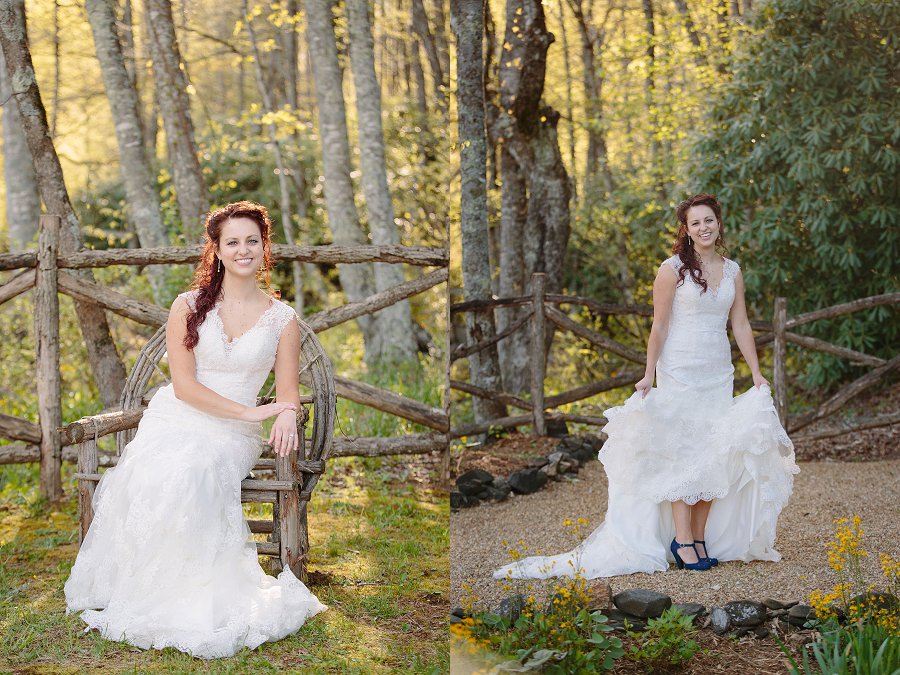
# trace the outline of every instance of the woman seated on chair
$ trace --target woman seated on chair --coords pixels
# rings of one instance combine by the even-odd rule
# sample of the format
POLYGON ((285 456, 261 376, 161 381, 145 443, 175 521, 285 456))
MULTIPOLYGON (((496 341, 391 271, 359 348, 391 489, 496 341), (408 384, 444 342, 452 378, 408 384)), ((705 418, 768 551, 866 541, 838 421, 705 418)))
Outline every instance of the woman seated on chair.
POLYGON ((172 382, 156 392, 116 467, 105 472, 94 496, 94 518, 65 586, 67 612, 79 612, 86 623, 107 638, 146 648, 173 647, 201 658, 221 657, 290 635, 325 607, 288 568, 275 579, 263 573, 240 502, 240 483, 256 463, 262 451, 261 421, 275 417, 268 441, 280 456, 298 449, 296 414, 300 404, 298 384, 300 333, 294 310, 259 287, 269 285, 271 221, 264 206, 242 200, 209 213, 206 222, 206 242, 191 290, 178 296, 172 306, 165 335, 172 382), (256 407, 256 395, 274 365, 277 402, 256 407))

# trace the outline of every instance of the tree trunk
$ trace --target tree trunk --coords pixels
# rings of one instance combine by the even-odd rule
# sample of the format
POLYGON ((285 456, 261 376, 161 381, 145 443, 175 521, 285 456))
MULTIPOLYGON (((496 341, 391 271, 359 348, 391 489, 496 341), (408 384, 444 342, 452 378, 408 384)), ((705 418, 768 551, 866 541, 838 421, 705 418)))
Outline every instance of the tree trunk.
MULTIPOLYGON (((387 180, 380 86, 376 78, 374 63, 374 48, 368 12, 368 0, 347 0, 346 6, 349 24, 351 66, 356 96, 362 178, 362 183, 368 214, 368 222, 373 244, 400 244, 399 232, 394 220, 394 211, 387 180)), ((377 328, 385 345, 382 355, 385 359, 415 362, 417 351, 409 302, 403 301, 381 311, 376 317, 377 328)), ((376 291, 380 292, 404 282, 403 269, 397 265, 376 262, 374 271, 376 291)))
MULTIPOLYGON (((491 294, 491 269, 488 258, 486 171, 486 149, 483 62, 484 0, 451 0, 452 21, 457 45, 458 103, 458 118, 461 184, 460 227, 462 236, 462 266, 465 300, 489 299, 491 294)), ((496 345, 469 356, 470 379, 473 384, 491 390, 500 390, 500 371, 496 345)), ((467 340, 470 345, 491 338, 496 334, 492 310, 465 313, 467 340)), ((499 402, 475 397, 473 404, 476 421, 481 422, 506 416, 506 406, 499 402)))
MULTIPOLYGON (((287 244, 292 246, 295 242, 293 223, 291 219, 290 190, 285 159, 277 133, 277 128, 274 122, 270 121, 267 125, 271 143, 275 157, 278 174, 281 218, 283 233, 287 244)), ((245 23, 254 59, 254 68, 258 90, 263 101, 264 111, 271 115, 274 111, 271 95, 264 82, 260 53, 252 19, 248 19, 245 23)), ((291 262, 294 290, 294 307, 299 316, 303 316, 303 299, 302 264, 297 260, 291 262)), ((248 1, 243 0, 243 10, 245 16, 249 16, 248 1)))
POLYGON ((202 173, 191 114, 188 78, 181 58, 174 26, 170 0, 145 0, 145 20, 148 25, 149 51, 152 60, 155 85, 165 132, 170 166, 184 234, 188 242, 198 242, 202 235, 205 216, 209 208, 209 199, 202 173))
POLYGON ((566 113, 569 131, 568 135, 569 169, 573 176, 573 200, 576 204, 579 198, 575 189, 577 178, 574 173, 576 169, 576 146, 572 88, 572 74, 568 44, 568 34, 565 25, 564 3, 559 3, 559 17, 564 63, 566 99, 566 113))
MULTIPOLYGON (((337 51, 330 0, 309 0, 306 4, 307 18, 306 30, 319 116, 319 126, 325 182, 325 195, 329 224, 335 244, 370 243, 360 224, 351 179, 351 159, 342 86, 342 74, 337 51)), ((338 265, 341 284, 350 301, 358 301, 373 293, 374 287, 372 266, 360 265, 338 265)), ((367 362, 377 363, 383 350, 373 318, 368 316, 357 319, 365 340, 367 362)))
POLYGON ((658 128, 655 101, 655 43, 656 39, 654 10, 652 0, 642 0, 642 7, 645 23, 645 32, 647 64, 645 74, 645 92, 646 112, 651 122, 650 127, 651 138, 650 143, 650 155, 651 169, 655 175, 654 180, 657 184, 657 191, 661 191, 656 165, 659 155, 659 145, 656 132, 658 128))
MULTIPOLYGON (((502 182, 500 293, 504 295, 524 295, 530 292, 528 285, 533 273, 541 272, 547 275, 547 288, 551 293, 559 290, 570 227, 569 216, 570 186, 559 149, 556 128, 560 114, 541 102, 544 85, 547 51, 554 38, 547 30, 542 5, 538 0, 508 0, 504 54, 499 67, 500 95, 499 110, 492 114, 492 131, 503 148, 501 163, 502 182)), ((534 368, 528 334, 517 333, 506 340, 509 344, 501 348, 501 365, 505 392, 520 394, 529 391, 531 380, 530 368, 534 368)), ((522 309, 504 309, 501 330, 521 316, 522 309)))
MULTIPOLYGON (((68 197, 60 164, 50 136, 46 113, 37 84, 30 52, 27 45, 24 6, 23 0, 0 0, 0 41, 10 79, 21 93, 18 98, 23 127, 37 178, 40 192, 48 213, 61 216, 63 220, 60 245, 60 252, 74 251, 81 247, 81 234, 79 224, 68 197)), ((112 339, 104 311, 93 303, 75 302, 76 311, 96 383, 105 405, 113 406, 117 403, 125 381, 125 371, 112 339)), ((90 272, 78 273, 90 278, 90 272)))
POLYGON ((413 29, 420 39, 425 50, 432 76, 435 99, 442 114, 446 114, 448 107, 447 96, 448 94, 446 76, 441 63, 441 56, 437 41, 431 30, 426 11, 422 0, 412 0, 412 25, 413 29))
POLYGON ((52 136, 56 137, 57 122, 59 109, 59 96, 61 77, 61 49, 60 32, 59 9, 60 9, 59 0, 54 0, 53 9, 53 41, 54 63, 54 75, 52 95, 52 112, 49 123, 52 136))
MULTIPOLYGON (((111 0, 86 0, 86 7, 101 68, 104 84, 111 109, 120 154, 121 168, 132 223, 143 247, 167 246, 168 241, 162 222, 159 199, 155 189, 155 178, 145 154, 136 92, 126 69, 123 53, 116 27, 115 8, 111 0)), ((165 269, 154 265, 148 271, 155 301, 160 302, 164 291, 165 269)))
MULTIPOLYGON (((500 221, 499 265, 500 269, 498 295, 502 297, 524 295, 528 286, 529 276, 525 262, 525 225, 528 213, 528 198, 525 176, 505 144, 500 144, 500 170, 502 177, 500 221)), ((528 391, 531 381, 529 336, 527 330, 519 330, 497 344, 504 391, 518 395, 528 391)), ((497 329, 501 332, 517 321, 528 308, 497 308, 497 329)))
POLYGON ((13 92, 3 57, 0 53, 0 100, 4 101, 2 118, 3 136, 3 157, 6 198, 6 213, 11 251, 24 250, 35 238, 41 213, 41 205, 38 185, 23 128, 16 98, 13 92))
POLYGON ((687 33, 692 44, 695 57, 695 63, 699 66, 705 65, 707 62, 705 51, 702 47, 700 38, 697 32, 689 9, 686 0, 674 0, 676 7, 680 14, 687 33))

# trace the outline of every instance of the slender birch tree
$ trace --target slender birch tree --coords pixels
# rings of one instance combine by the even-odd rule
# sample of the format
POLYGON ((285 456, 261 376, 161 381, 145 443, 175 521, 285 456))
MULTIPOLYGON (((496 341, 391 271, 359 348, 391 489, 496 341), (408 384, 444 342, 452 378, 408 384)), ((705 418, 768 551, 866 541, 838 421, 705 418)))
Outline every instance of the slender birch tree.
MULTIPOLYGON (((369 16, 368 0, 346 0, 349 23, 351 65, 356 95, 362 177, 362 183, 368 214, 368 222, 373 244, 398 244, 400 240, 387 180, 380 87, 375 74, 373 41, 369 16)), ((376 316, 377 326, 385 345, 383 356, 389 360, 415 360, 417 348, 409 302, 405 300, 382 310, 376 316)), ((376 291, 381 292, 404 281, 403 270, 397 265, 376 262, 374 269, 376 291)))
POLYGON ((188 77, 182 60, 174 25, 170 0, 145 0, 145 19, 149 41, 148 49, 152 60, 156 94, 165 131, 169 162, 184 233, 189 242, 199 241, 206 212, 209 208, 209 199, 199 160, 199 153, 192 119, 188 77))
MULTIPOLYGON (((24 0, 0 0, 0 44, 6 63, 6 69, 15 92, 26 140, 35 170, 41 197, 48 213, 61 215, 60 252, 74 251, 82 246, 80 226, 71 204, 65 184, 61 166, 51 138, 46 112, 38 87, 27 39, 24 0)), ((125 381, 125 370, 111 335, 104 310, 96 304, 75 300, 75 308, 97 387, 106 406, 116 406, 125 381)), ((82 277, 92 279, 92 273, 86 270, 72 272, 82 277)))
MULTIPOLYGON (((155 178, 146 156, 136 90, 125 65, 124 55, 116 26, 116 15, 113 0, 86 0, 85 5, 93 36, 108 101, 111 109, 120 156, 121 168, 131 222, 143 247, 160 247, 169 244, 162 220, 155 178)), ((158 303, 162 298, 166 270, 159 266, 148 266, 148 272, 154 296, 158 303)))
MULTIPOLYGON (((306 32, 312 69, 319 120, 319 132, 324 172, 324 189, 329 228, 335 243, 350 244, 368 243, 368 237, 360 225, 351 177, 351 159, 342 84, 342 77, 334 31, 332 7, 329 0, 308 0, 306 4, 307 19, 306 32)), ((373 271, 371 265, 338 265, 341 286, 350 301, 362 300, 374 291, 373 271)), ((373 317, 365 316, 357 320, 364 337, 367 363, 376 363, 381 360, 383 345, 373 317)))
MULTIPOLYGON (((488 257, 486 170, 486 146, 483 64, 484 0, 451 0, 451 21, 457 45, 458 101, 458 118, 461 184, 460 224, 462 237, 462 266, 465 301, 486 300, 491 298, 491 269, 488 257)), ((502 390, 496 344, 469 356, 470 380, 477 386, 496 391, 502 390)), ((496 334, 492 309, 466 313, 466 340, 471 344, 490 339, 496 334)), ((481 422, 505 416, 507 407, 498 401, 474 397, 473 404, 476 420, 481 422)))
POLYGON ((2 116, 3 138, 3 157, 6 199, 6 214, 11 250, 24 250, 37 234, 41 207, 40 195, 32 161, 22 126, 22 120, 3 57, 0 52, 0 100, 4 101, 2 116))

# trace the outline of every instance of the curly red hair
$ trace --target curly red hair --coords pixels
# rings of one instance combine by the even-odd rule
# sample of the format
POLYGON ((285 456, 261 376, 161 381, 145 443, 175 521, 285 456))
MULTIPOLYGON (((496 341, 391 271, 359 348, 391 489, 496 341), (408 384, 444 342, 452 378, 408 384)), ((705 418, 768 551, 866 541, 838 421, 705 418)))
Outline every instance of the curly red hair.
POLYGON ((712 209, 719 225, 719 233, 715 243, 718 251, 722 254, 727 252, 722 231, 722 211, 721 206, 716 196, 705 193, 698 193, 686 199, 679 204, 676 211, 679 227, 673 249, 673 255, 677 255, 683 264, 678 272, 679 278, 678 285, 683 284, 685 277, 688 273, 697 284, 701 286, 704 293, 708 288, 708 283, 703 277, 699 258, 688 233, 687 220, 687 214, 690 208, 694 206, 705 205, 712 209))
POLYGON ((266 288, 270 291, 271 247, 271 236, 272 224, 266 208, 258 203, 247 201, 238 201, 212 211, 207 216, 205 224, 205 245, 191 287, 197 291, 193 310, 187 316, 187 329, 183 344, 187 349, 192 350, 199 342, 199 329, 210 310, 214 307, 220 296, 224 277, 224 270, 217 263, 216 253, 224 224, 231 218, 247 218, 255 222, 259 228, 263 245, 264 259, 257 273, 257 280, 263 282, 266 288))

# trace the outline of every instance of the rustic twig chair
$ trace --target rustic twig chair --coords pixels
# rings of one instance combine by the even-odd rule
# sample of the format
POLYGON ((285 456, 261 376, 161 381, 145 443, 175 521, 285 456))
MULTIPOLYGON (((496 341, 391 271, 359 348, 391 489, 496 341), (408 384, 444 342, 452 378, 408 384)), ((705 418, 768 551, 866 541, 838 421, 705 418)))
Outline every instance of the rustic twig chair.
MULTIPOLYGON (((299 449, 286 457, 260 459, 254 470, 275 470, 275 480, 246 479, 242 481, 241 501, 273 504, 273 520, 249 520, 250 532, 269 534, 267 542, 257 542, 258 554, 272 556, 275 570, 287 567, 299 578, 305 582, 309 546, 307 520, 307 506, 330 452, 336 413, 336 394, 331 364, 314 332, 302 321, 298 321, 301 331, 300 375, 302 404, 297 416, 299 449), (308 435, 306 430, 311 417, 312 427, 308 435)), ((164 324, 142 349, 128 378, 120 402, 121 411, 82 418, 65 428, 70 441, 80 443, 78 451, 79 512, 82 539, 93 517, 92 499, 96 485, 100 478, 97 445, 98 437, 116 431, 116 455, 120 454, 134 436, 141 412, 154 391, 169 381, 169 376, 159 367, 166 350, 164 324)), ((264 396, 258 397, 257 405, 270 402, 274 382, 264 396)))

